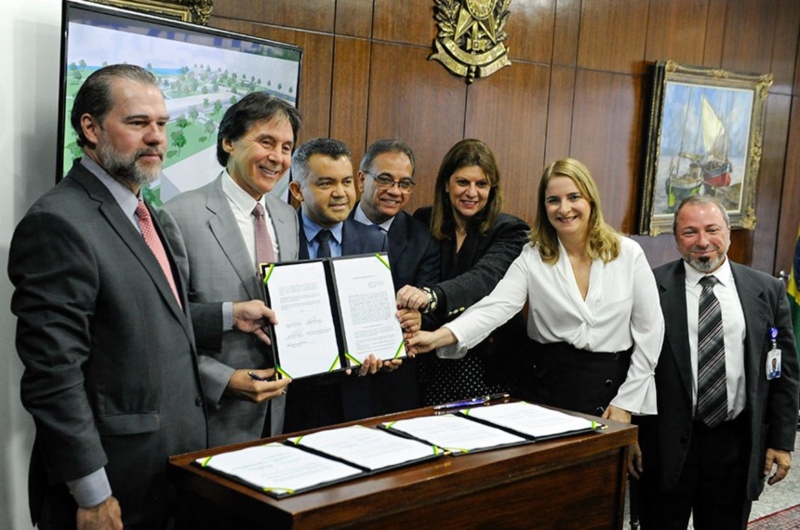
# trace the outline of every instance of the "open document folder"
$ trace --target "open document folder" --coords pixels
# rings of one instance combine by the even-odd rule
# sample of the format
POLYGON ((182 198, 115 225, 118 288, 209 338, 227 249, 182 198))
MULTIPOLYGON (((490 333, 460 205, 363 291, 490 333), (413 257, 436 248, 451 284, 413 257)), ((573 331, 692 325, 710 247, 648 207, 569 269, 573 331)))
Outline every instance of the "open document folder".
POLYGON ((296 262, 274 263, 261 267, 267 305, 275 311, 279 324, 272 327, 272 345, 278 372, 294 379, 359 365, 371 354, 385 361, 405 355, 403 332, 396 317, 396 299, 388 259, 385 253, 296 262))

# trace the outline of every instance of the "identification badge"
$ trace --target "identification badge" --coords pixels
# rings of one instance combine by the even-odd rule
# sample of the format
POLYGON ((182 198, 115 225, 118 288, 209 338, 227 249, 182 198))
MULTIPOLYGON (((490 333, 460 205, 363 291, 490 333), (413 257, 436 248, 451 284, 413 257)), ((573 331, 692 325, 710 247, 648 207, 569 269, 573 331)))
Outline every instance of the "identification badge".
POLYGON ((778 333, 777 329, 773 327, 770 331, 770 336, 772 343, 772 349, 767 353, 766 360, 766 376, 767 380, 772 380, 781 377, 781 350, 777 348, 776 340, 778 333))

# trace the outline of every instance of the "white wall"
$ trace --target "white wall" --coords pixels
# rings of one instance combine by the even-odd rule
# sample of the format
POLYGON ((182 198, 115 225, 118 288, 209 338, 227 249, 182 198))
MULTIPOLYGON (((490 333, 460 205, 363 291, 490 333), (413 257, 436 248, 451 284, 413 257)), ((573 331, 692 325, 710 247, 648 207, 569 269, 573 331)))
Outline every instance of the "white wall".
POLYGON ((31 528, 27 505, 27 471, 34 430, 32 420, 20 404, 19 385, 22 367, 14 347, 15 320, 9 309, 12 287, 6 273, 10 241, 15 225, 33 201, 55 183, 55 170, 58 75, 60 52, 61 0, 0 0, 0 71, 3 75, 0 84, 0 141, 4 154, 0 158, 0 286, 0 342, 3 346, 0 355, 0 530, 21 530, 31 528))

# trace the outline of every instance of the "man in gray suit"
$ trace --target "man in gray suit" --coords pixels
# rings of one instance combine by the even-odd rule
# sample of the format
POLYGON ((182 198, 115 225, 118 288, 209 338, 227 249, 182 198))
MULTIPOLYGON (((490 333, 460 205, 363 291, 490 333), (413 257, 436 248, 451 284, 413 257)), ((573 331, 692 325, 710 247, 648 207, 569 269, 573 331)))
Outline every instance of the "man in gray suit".
MULTIPOLYGON (((176 494, 166 479, 167 456, 207 447, 206 419, 196 357, 195 339, 209 346, 221 340, 221 333, 190 320, 183 282, 153 211, 140 194, 141 187, 159 177, 167 145, 166 128, 169 116, 155 77, 144 69, 129 65, 115 65, 100 69, 87 78, 75 98, 70 120, 85 156, 75 162, 67 177, 32 206, 16 229, 10 248, 8 274, 16 288, 11 307, 17 318, 17 351, 26 368, 21 383, 21 398, 37 425, 29 476, 31 517, 40 529, 69 528, 164 528, 173 512, 176 494)), ((242 329, 259 330, 265 319, 275 319, 271 311, 255 311, 238 324, 242 329)))
POLYGON ((273 381, 272 356, 267 346, 252 335, 231 329, 228 308, 233 300, 257 300, 263 305, 263 290, 257 274, 257 250, 256 235, 259 223, 265 223, 274 261, 289 261, 298 259, 298 222, 293 207, 269 193, 289 167, 301 119, 297 110, 285 101, 264 92, 256 92, 247 95, 227 110, 220 124, 217 146, 217 159, 224 169, 217 179, 203 187, 180 195, 163 206, 161 215, 166 235, 174 249, 181 272, 188 282, 189 303, 217 303, 223 310, 224 333, 221 350, 200 350, 200 371, 209 406, 209 443, 211 447, 256 439, 282 432, 284 392, 289 379, 273 381), (257 218, 255 211, 260 204, 264 218, 257 218))

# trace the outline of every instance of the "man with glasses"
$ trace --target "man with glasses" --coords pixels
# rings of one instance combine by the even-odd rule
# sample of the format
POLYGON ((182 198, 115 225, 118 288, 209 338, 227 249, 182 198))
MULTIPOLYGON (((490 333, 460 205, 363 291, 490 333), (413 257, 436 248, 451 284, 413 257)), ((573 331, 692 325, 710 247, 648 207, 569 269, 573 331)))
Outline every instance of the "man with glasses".
MULTIPOLYGON (((405 285, 423 286, 436 284, 439 280, 440 260, 438 248, 425 225, 403 210, 415 186, 415 159, 412 151, 406 143, 397 139, 382 139, 370 145, 360 163, 358 177, 361 199, 351 215, 352 219, 366 225, 371 225, 387 234, 389 245, 389 257, 395 289, 399 289, 405 285)), ((381 373, 362 384, 372 386, 372 399, 374 416, 420 407, 421 403, 418 390, 416 362, 408 358, 400 369, 389 373, 381 373)), ((426 330, 435 328, 425 320, 421 323, 426 330)))

